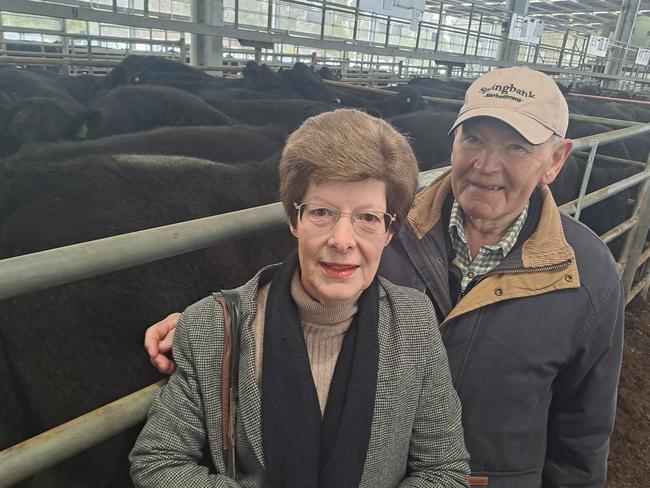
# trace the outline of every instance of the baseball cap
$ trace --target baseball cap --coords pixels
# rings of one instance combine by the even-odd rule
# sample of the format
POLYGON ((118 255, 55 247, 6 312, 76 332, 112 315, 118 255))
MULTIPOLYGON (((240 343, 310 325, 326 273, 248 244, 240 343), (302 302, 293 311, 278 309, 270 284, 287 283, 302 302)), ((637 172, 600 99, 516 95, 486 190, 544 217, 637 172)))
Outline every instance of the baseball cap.
POLYGON ((490 71, 474 81, 466 91, 464 103, 449 133, 464 122, 475 117, 485 116, 496 118, 509 125, 532 144, 539 144, 546 141, 553 133, 565 137, 568 124, 568 108, 565 98, 553 79, 546 74, 524 67, 512 67, 490 71))

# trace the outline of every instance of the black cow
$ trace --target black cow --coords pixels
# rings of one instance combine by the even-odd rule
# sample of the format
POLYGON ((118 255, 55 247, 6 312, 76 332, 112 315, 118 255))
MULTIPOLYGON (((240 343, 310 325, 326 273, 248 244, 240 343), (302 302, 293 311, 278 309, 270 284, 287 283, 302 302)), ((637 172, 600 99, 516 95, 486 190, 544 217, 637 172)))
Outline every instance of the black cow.
MULTIPOLYGON (((62 423, 145 386, 158 378, 142 350, 143 329, 158 318, 217 290, 243 284, 260 266, 282 260, 294 242, 289 232, 283 230, 210 249, 0 302, 0 354, 0 372, 12 372, 2 380, 3 405, 0 448, 62 423), (18 409, 6 400, 19 402, 18 409), (13 382, 15 390, 7 393, 13 382)), ((206 216, 277 201, 277 159, 232 166, 187 157, 93 155, 21 172, 10 189, 8 214, 2 220, 0 231, 0 259, 83 241, 206 216)), ((130 487, 127 455, 139 428, 132 429, 36 477, 33 486, 62 487, 130 487)))
POLYGON ((383 100, 367 104, 366 108, 378 111, 384 118, 394 117, 426 109, 426 103, 417 89, 407 85, 399 88, 399 92, 395 95, 387 97, 383 100))
POLYGON ((11 108, 8 134, 22 145, 26 145, 44 142, 50 142, 77 138, 82 139, 86 137, 87 124, 92 118, 92 114, 87 111, 78 103, 66 103, 59 100, 42 97, 33 97, 17 101, 11 108))
POLYGON ((417 159, 420 171, 422 171, 444 166, 450 164, 450 157, 453 138, 446 136, 458 114, 450 111, 444 112, 421 111, 388 119, 388 121, 402 133, 408 137, 417 159))
POLYGON ((184 91, 169 87, 149 85, 137 86, 132 85, 119 87, 107 92, 91 105, 95 115, 88 123, 88 137, 92 138, 103 137, 111 135, 135 132, 165 126, 224 125, 229 125, 235 123, 232 119, 220 112, 200 98, 184 91))
POLYGON ((254 90, 282 96, 288 98, 301 98, 299 94, 294 90, 284 78, 271 70, 268 66, 264 64, 260 66, 253 61, 248 61, 243 71, 243 74, 247 81, 248 87, 254 90))
POLYGON ((206 101, 215 108, 234 119, 246 124, 259 125, 274 124, 284 128, 290 132, 296 129, 305 119, 323 112, 333 110, 336 106, 322 102, 304 100, 282 99, 240 100, 233 100, 222 98, 206 98, 206 101))
POLYGON ((133 82, 134 77, 143 71, 163 73, 191 74, 197 77, 211 78, 209 75, 191 66, 172 60, 157 56, 149 56, 129 55, 122 60, 106 77, 105 84, 105 88, 113 88, 125 84, 129 84, 133 82))
POLYGON ((281 128, 270 126, 258 126, 232 125, 234 126, 196 127, 166 127, 143 132, 124 134, 76 143, 57 143, 40 145, 22 151, 4 162, 4 169, 0 161, 0 178, 9 181, 16 168, 22 168, 28 165, 44 165, 63 160, 96 154, 162 154, 195 157, 224 163, 260 160, 268 157, 282 149, 288 134, 281 128))
POLYGON ((289 83, 293 90, 306 99, 331 103, 336 103, 335 96, 327 85, 324 84, 321 77, 308 66, 298 61, 291 69, 282 71, 282 75, 289 83))

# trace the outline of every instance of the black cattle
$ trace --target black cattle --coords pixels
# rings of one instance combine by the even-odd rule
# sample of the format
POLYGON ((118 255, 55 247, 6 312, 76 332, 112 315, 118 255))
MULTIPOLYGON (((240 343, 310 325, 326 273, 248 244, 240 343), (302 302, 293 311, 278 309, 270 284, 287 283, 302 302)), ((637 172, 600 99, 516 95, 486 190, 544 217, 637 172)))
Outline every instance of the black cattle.
POLYGON ((50 78, 34 72, 10 67, 5 67, 0 70, 0 91, 5 93, 12 101, 35 97, 40 97, 52 99, 57 99, 63 102, 77 103, 73 97, 53 85, 50 78))
POLYGON ((55 87, 64 91, 74 98, 84 106, 91 102, 97 95, 102 90, 106 89, 105 83, 106 77, 83 74, 74 76, 58 76, 52 79, 50 83, 55 87))
POLYGON ((286 79, 293 90, 306 99, 331 103, 336 103, 335 96, 327 85, 324 84, 322 78, 308 66, 298 61, 291 69, 282 71, 282 76, 286 79))
MULTIPOLYGON (((583 222, 599 236, 603 234, 630 217, 631 208, 629 204, 630 198, 634 196, 635 189, 631 188, 610 197, 605 200, 584 209, 579 219, 583 222)), ((605 166, 595 165, 592 170, 586 192, 590 193, 638 173, 640 169, 633 166, 605 166)), ((608 245, 617 259, 620 253, 623 239, 619 238, 608 245)), ((586 164, 585 158, 576 157, 579 169, 578 192, 580 187, 586 164)))
POLYGON ((253 61, 248 61, 243 71, 243 74, 248 84, 249 88, 254 90, 282 96, 288 98, 301 98, 299 94, 295 91, 283 77, 274 72, 266 64, 259 65, 253 61))
MULTIPOLYGON (((84 130, 83 126, 86 116, 83 106, 74 98, 64 91, 56 87, 52 82, 57 76, 45 76, 27 71, 10 68, 0 69, 0 91, 5 93, 5 105, 10 100, 10 106, 2 110, 5 128, 4 137, 9 137, 9 145, 15 151, 21 144, 31 144, 40 142, 74 138, 79 132, 84 130)), ((10 154, 9 148, 3 148, 0 152, 10 154)))
POLYGON ((11 107, 11 101, 7 95, 0 91, 0 157, 3 157, 13 153, 19 149, 20 144, 14 137, 9 134, 9 130, 12 116, 11 107))
MULTIPOLYGON (((3 403, 0 448, 55 426, 152 383, 157 377, 141 347, 145 327, 169 312, 180 309, 211 292, 243 283, 261 266, 282 260, 293 244, 292 236, 284 229, 210 249, 0 302, 0 354, 0 371, 12 371, 2 382, 3 403), (10 405, 19 401, 19 409, 10 405), (7 393, 13 382, 15 390, 7 393)), ((2 210, 9 210, 0 227, 0 259, 8 257, 277 201, 277 159, 257 163, 226 165, 187 157, 93 155, 25 171, 17 175, 2 210)), ((134 428, 37 477, 32 487, 130 487, 127 455, 140 428, 134 428)))
POLYGON ((574 199, 578 196, 581 182, 582 173, 578 166, 574 156, 570 155, 554 181, 549 186, 555 201, 559 207, 560 206, 574 199))
POLYGON ((246 100, 269 99, 291 99, 283 96, 252 90, 245 88, 231 88, 222 88, 218 90, 211 89, 199 90, 196 94, 200 97, 209 100, 213 98, 224 98, 234 100, 246 100))
POLYGON ((137 132, 163 126, 229 125, 234 123, 234 121, 208 104, 202 99, 184 91, 169 87, 148 85, 144 86, 121 86, 106 93, 91 105, 95 116, 88 123, 88 138, 95 138, 118 134, 137 132))
POLYGON ((455 80, 442 80, 431 78, 416 78, 409 81, 409 85, 416 87, 423 95, 441 98, 464 100, 464 95, 469 83, 455 80))
POLYGON ((366 108, 378 111, 384 118, 388 118, 424 110, 426 107, 426 103, 423 99, 419 91, 409 86, 402 86, 396 95, 386 97, 382 100, 376 102, 372 102, 366 105, 366 108))
POLYGON ((333 70, 326 66, 322 66, 318 71, 318 73, 323 80, 328 80, 335 81, 340 80, 341 76, 340 69, 336 72, 333 71, 333 70))
POLYGON ((387 120, 403 134, 409 138, 421 171, 432 169, 450 164, 450 157, 453 139, 446 135, 457 117, 456 113, 447 111, 447 112, 422 111, 391 118, 387 120))
POLYGON ((162 154, 195 157, 224 163, 260 160, 268 157, 282 149, 286 140, 287 134, 283 129, 270 126, 257 127, 241 125, 201 127, 166 127, 143 132, 124 134, 76 143, 57 143, 41 145, 24 150, 4 162, 4 167, 0 164, 0 177, 9 182, 16 168, 23 168, 27 165, 45 165, 62 160, 97 154, 162 154))
POLYGON ((58 141, 78 138, 82 139, 86 137, 87 123, 91 118, 91 114, 78 103, 66 103, 59 100, 42 97, 34 97, 17 101, 11 108, 8 134, 22 145, 36 144, 37 143, 58 141))
MULTIPOLYGON (((592 135, 604 133, 612 130, 611 128, 604 125, 596 124, 589 122, 570 120, 567 132, 567 137, 573 139, 585 137, 592 135)), ((616 157, 626 159, 630 159, 631 157, 627 147, 628 140, 620 141, 607 144, 599 145, 598 150, 598 154, 616 157)))
POLYGON ((122 60, 106 77, 105 84, 105 88, 113 88, 120 85, 132 83, 134 78, 140 73, 144 71, 151 73, 156 73, 190 74, 196 77, 204 77, 209 80, 209 75, 191 66, 172 60, 157 56, 149 56, 129 55, 122 60))
POLYGON ((303 121, 312 116, 335 109, 335 105, 315 101, 287 99, 247 100, 233 100, 221 98, 205 98, 208 103, 225 114, 243 123, 255 125, 262 125, 273 124, 284 128, 290 132, 296 129, 303 121))

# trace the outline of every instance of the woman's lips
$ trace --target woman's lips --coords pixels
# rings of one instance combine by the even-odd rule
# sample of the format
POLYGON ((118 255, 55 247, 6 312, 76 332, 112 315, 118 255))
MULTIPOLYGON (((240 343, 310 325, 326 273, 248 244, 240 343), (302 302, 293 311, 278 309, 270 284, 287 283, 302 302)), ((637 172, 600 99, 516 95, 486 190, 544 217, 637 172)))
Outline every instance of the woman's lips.
POLYGON ((353 265, 336 263, 320 262, 321 267, 325 273, 329 276, 339 278, 343 278, 351 276, 358 268, 358 265, 353 265))

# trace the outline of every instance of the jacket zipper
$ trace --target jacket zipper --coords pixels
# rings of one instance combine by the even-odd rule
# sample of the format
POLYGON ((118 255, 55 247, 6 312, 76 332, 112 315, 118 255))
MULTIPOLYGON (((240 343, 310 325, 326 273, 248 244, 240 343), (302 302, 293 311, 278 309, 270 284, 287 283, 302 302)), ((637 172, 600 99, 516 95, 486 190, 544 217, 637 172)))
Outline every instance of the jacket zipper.
POLYGON ((498 274, 510 274, 533 273, 558 270, 567 268, 573 260, 569 259, 567 260, 556 264, 533 268, 516 268, 494 269, 486 273, 468 289, 460 294, 459 300, 463 298, 466 294, 469 291, 484 279, 490 276, 498 274))

